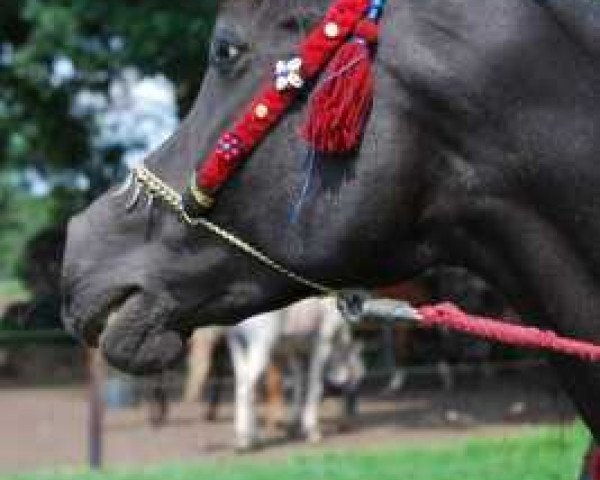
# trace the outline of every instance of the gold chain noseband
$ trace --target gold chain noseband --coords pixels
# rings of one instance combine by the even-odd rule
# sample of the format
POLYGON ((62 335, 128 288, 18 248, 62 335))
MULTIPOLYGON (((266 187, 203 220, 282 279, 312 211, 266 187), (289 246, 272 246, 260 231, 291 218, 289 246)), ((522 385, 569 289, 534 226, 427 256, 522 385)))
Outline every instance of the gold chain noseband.
POLYGON ((295 273, 272 259, 255 247, 246 242, 234 234, 217 225, 204 217, 192 218, 187 214, 183 207, 181 194, 167 184, 153 172, 142 165, 132 169, 132 175, 134 179, 146 192, 150 197, 160 199, 179 215, 186 224, 194 228, 202 227, 214 235, 278 273, 283 275, 295 282, 327 295, 334 295, 338 292, 333 289, 295 273))
POLYGON ((151 198, 159 198, 172 208, 191 227, 201 227, 275 271, 295 282, 315 290, 322 294, 338 297, 338 306, 347 320, 356 323, 368 318, 386 323, 409 322, 426 328, 441 327, 494 341, 526 348, 544 349, 577 357, 587 361, 600 362, 600 346, 592 343, 568 337, 562 337, 551 331, 545 331, 530 327, 508 324, 493 318, 471 316, 458 309, 453 304, 427 305, 415 309, 404 301, 387 299, 363 297, 365 292, 355 291, 340 292, 308 279, 289 270, 243 240, 203 217, 192 218, 184 211, 181 195, 144 166, 140 166, 132 170, 132 176, 151 198))

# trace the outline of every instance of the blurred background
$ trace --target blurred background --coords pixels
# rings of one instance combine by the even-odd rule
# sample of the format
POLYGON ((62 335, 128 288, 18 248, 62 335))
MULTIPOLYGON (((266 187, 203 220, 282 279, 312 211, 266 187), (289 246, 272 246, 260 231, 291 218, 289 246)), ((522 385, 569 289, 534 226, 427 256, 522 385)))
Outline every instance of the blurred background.
MULTIPOLYGON (((181 402, 188 368, 185 362, 160 377, 135 379, 113 371, 61 331, 59 280, 65 221, 113 183, 124 178, 128 168, 167 138, 190 107, 198 91, 207 65, 208 47, 217 1, 149 0, 5 0, 0 3, 0 475, 18 472, 57 471, 68 467, 86 470, 86 465, 133 468, 167 462, 221 461, 236 456, 232 422, 233 378, 231 362, 224 341, 214 345, 207 382, 195 402, 181 402), (218 413, 206 414, 216 404, 218 413)), ((558 476, 534 476, 530 478, 561 478, 564 471, 575 471, 586 439, 581 428, 572 429, 573 409, 561 394, 542 357, 436 333, 366 327, 353 333, 363 343, 362 358, 366 371, 352 425, 340 425, 331 398, 323 403, 324 438, 319 446, 307 445, 278 431, 270 433, 255 457, 262 462, 308 454, 385 448, 381 463, 390 462, 390 449, 473 438, 500 439, 490 452, 503 445, 506 457, 521 465, 510 454, 514 437, 521 452, 537 451, 542 443, 548 456, 561 459, 558 476), (555 427, 529 431, 522 428, 541 424, 555 427)), ((501 297, 464 271, 431 272, 410 290, 398 293, 418 302, 449 298, 487 314, 512 313, 501 297)), ((321 459, 331 478, 351 478, 335 468, 345 456, 321 459)), ((289 368, 280 365, 282 400, 287 403, 289 368)), ((380 474, 378 478, 397 477, 402 461, 380 474)), ((501 478, 507 465, 495 463, 495 478, 501 478)), ((354 471, 370 472, 368 460, 354 471)), ((529 463, 524 472, 539 471, 540 467, 529 463)), ((470 456, 464 448, 454 460, 470 456)), ((210 466, 194 467, 210 474, 210 466)), ((436 463, 423 458, 422 464, 436 463)))

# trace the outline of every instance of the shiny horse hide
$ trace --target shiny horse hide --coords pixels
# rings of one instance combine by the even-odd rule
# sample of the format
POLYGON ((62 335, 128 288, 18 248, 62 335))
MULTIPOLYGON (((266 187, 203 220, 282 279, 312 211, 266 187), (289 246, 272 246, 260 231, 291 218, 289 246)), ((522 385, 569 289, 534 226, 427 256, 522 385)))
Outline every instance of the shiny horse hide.
MULTIPOLYGON (((306 168, 306 147, 295 133, 306 112, 306 103, 299 101, 222 190, 209 218, 265 251, 272 258, 307 277, 337 287, 374 287, 408 279, 436 264, 460 265, 479 275, 503 293, 525 321, 600 344, 600 201, 600 119, 599 4, 583 0, 389 0, 374 62, 375 100, 360 150, 338 159, 318 158, 310 173, 306 168), (289 212, 308 183, 299 217, 291 223, 289 212)), ((207 324, 236 322, 259 312, 279 308, 312 292, 261 265, 205 231, 188 228, 164 205, 153 204, 152 223, 144 200, 128 209, 134 191, 114 188, 70 222, 63 272, 64 315, 67 326, 91 344, 99 344, 113 365, 139 374, 160 370, 177 360, 185 350, 186 339, 195 328, 207 324)), ((213 148, 217 138, 269 74, 276 60, 289 58, 308 26, 319 21, 329 3, 325 0, 223 0, 211 50, 211 66, 193 109, 173 137, 145 160, 145 166, 182 192, 197 161, 213 148)), ((552 355, 556 371, 596 440, 600 440, 600 366, 552 355)))

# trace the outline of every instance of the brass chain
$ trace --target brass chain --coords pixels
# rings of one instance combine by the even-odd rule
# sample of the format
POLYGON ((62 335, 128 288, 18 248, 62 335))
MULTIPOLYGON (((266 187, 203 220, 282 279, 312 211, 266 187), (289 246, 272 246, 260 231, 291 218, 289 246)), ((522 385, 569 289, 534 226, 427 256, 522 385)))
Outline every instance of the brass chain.
POLYGON ((336 295, 337 291, 322 284, 310 280, 293 272, 272 259, 255 247, 228 231, 203 217, 191 218, 184 209, 181 194, 167 184, 153 172, 142 165, 132 169, 132 174, 137 183, 143 187, 149 196, 159 198, 164 202, 180 216, 185 223, 194 228, 201 227, 273 270, 287 277, 291 280, 326 295, 336 295))

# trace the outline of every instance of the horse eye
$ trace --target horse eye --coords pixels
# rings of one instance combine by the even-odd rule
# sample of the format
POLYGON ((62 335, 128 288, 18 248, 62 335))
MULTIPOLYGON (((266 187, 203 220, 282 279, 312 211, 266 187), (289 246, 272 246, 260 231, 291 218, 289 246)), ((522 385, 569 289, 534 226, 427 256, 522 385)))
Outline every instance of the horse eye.
POLYGON ((241 43, 224 36, 217 36, 212 43, 210 50, 210 60, 213 65, 220 69, 231 67, 238 60, 242 53, 243 47, 241 43))

